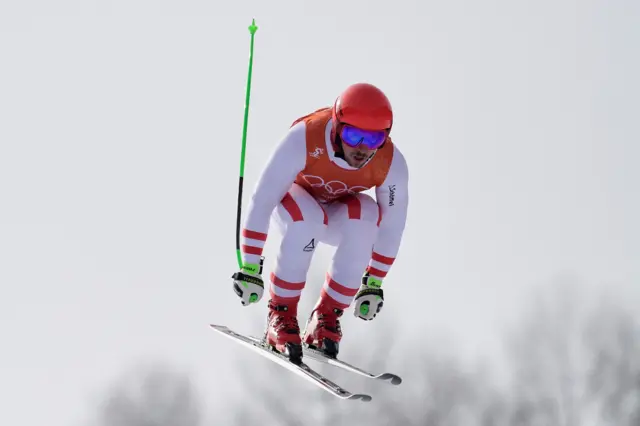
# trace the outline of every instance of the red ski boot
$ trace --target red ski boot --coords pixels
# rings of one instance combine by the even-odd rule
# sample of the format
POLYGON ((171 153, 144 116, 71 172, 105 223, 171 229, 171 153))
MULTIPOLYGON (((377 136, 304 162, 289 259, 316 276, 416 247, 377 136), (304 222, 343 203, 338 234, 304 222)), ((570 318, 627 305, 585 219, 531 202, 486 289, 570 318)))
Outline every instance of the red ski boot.
POLYGON ((294 363, 299 364, 302 359, 302 350, 300 334, 300 330, 297 319, 297 302, 284 303, 280 303, 270 300, 268 304, 269 311, 268 318, 268 326, 265 335, 265 342, 277 351, 286 356, 294 363))
POLYGON ((303 340, 310 348, 320 350, 327 356, 336 359, 339 351, 339 344, 342 337, 341 326, 339 320, 344 311, 332 305, 321 299, 312 312, 306 324, 303 340))

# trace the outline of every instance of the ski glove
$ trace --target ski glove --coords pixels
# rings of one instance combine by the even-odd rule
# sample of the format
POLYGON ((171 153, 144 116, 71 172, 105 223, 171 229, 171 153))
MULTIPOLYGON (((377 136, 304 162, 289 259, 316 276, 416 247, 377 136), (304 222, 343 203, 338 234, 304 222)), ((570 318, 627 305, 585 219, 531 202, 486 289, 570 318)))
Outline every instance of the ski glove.
POLYGON ((382 281, 369 276, 369 273, 365 273, 362 279, 362 285, 355 297, 355 303, 354 316, 367 321, 373 320, 383 307, 383 290, 381 289, 382 281))
POLYGON ((233 288, 235 292, 241 300, 242 305, 245 306, 256 303, 262 298, 264 290, 264 283, 261 275, 263 269, 264 257, 261 257, 259 264, 244 264, 240 271, 237 272, 232 275, 233 280, 233 288))

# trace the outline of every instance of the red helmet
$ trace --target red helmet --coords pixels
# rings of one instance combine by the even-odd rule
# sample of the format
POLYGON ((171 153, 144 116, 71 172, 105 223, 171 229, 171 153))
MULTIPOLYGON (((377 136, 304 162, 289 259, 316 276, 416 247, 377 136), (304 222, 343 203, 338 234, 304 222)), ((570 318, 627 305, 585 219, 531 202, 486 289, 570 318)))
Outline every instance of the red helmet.
POLYGON ((391 130, 393 119, 393 114, 390 102, 384 93, 374 85, 366 83, 356 83, 346 88, 336 100, 333 107, 333 114, 334 126, 341 124, 349 124, 359 128, 370 130, 391 130))

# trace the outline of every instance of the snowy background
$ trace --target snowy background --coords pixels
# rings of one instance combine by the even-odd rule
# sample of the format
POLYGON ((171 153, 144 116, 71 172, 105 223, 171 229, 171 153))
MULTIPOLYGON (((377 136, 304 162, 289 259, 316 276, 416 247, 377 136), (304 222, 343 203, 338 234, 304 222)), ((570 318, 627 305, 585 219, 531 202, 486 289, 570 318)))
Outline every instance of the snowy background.
MULTIPOLYGON (((640 184, 638 130, 640 3, 632 1, 431 1, 223 2, 151 0, 2 1, 0 12, 0 424, 16 426, 190 426, 252 424, 572 425, 640 423, 640 184), (257 26, 246 173, 247 198, 270 151, 296 117, 331 103, 343 88, 356 81, 370 81, 388 92, 396 113, 393 137, 409 161, 412 195, 408 225, 400 254, 385 284, 385 311, 370 324, 345 315, 343 357, 370 369, 393 371, 406 377, 402 387, 389 389, 334 370, 322 370, 354 391, 372 393, 375 403, 364 406, 335 400, 207 329, 210 322, 224 323, 242 332, 261 333, 267 304, 243 308, 232 290, 230 276, 237 267, 234 247, 237 184, 249 42, 248 26, 254 16, 257 26)), ((307 308, 315 301, 331 251, 318 251, 301 304, 307 308)), ((273 232, 265 253, 270 268, 279 236, 273 232)))

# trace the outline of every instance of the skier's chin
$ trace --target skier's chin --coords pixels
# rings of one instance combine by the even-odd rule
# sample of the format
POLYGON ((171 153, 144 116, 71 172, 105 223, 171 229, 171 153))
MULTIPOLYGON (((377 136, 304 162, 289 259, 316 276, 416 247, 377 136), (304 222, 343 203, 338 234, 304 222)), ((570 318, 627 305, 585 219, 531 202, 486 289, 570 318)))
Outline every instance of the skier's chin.
POLYGON ((360 167, 363 165, 367 158, 367 156, 351 156, 351 166, 354 167, 360 167))

